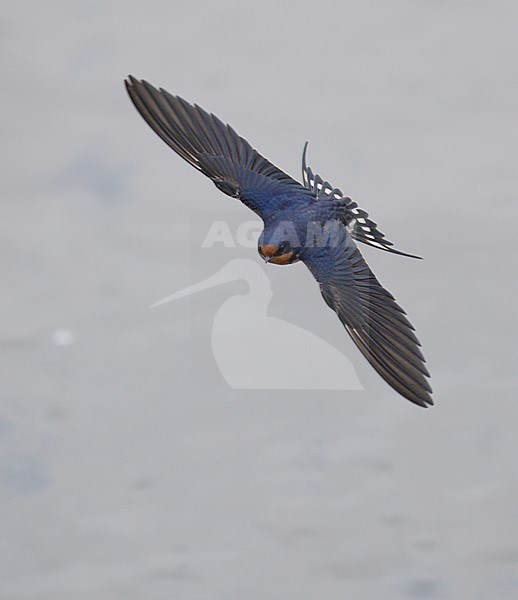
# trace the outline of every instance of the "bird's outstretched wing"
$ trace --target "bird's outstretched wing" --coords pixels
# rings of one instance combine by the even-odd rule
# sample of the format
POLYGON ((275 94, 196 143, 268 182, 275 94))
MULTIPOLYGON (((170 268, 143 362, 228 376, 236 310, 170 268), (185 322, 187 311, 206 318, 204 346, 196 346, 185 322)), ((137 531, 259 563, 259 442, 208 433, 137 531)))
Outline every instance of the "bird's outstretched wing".
POLYGON ((230 127, 198 106, 190 104, 181 98, 173 95, 162 89, 157 89, 147 82, 138 80, 131 76, 125 82, 131 100, 144 119, 157 134, 176 152, 189 163, 210 178, 219 189, 231 197, 239 198, 245 204, 260 215, 278 199, 285 199, 293 195, 307 195, 313 197, 311 192, 260 155, 246 140, 241 137, 230 127))
POLYGON ((344 225, 340 223, 333 229, 325 246, 306 249, 302 259, 319 284, 324 300, 336 313, 357 346, 381 377, 399 393, 419 406, 433 405, 430 387, 426 378, 429 377, 424 358, 419 348, 420 344, 414 333, 414 328, 405 315, 404 311, 396 302, 394 298, 379 282, 366 263, 344 225))
POLYGON ((394 244, 385 238, 385 235, 377 228, 377 224, 369 218, 368 212, 358 207, 357 203, 344 195, 340 189, 335 188, 318 174, 314 174, 311 168, 306 164, 306 158, 308 143, 306 142, 303 153, 302 166, 302 171, 304 186, 319 198, 323 198, 347 201, 347 209, 352 213, 353 217, 347 224, 348 230, 354 239, 371 246, 388 252, 408 257, 420 259, 421 257, 400 251, 392 247, 394 244))

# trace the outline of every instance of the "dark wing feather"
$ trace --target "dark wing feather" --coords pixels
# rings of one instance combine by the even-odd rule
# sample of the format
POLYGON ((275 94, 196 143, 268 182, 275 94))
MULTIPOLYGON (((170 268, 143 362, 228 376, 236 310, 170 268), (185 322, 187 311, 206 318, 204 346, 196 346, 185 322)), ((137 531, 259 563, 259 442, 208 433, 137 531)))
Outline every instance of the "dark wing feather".
POLYGON ((381 377, 401 395, 422 407, 433 404, 430 387, 427 380, 429 376, 414 328, 394 298, 379 282, 366 263, 344 225, 340 224, 334 231, 326 246, 307 249, 302 259, 319 283, 324 300, 336 313, 357 346, 381 377))
POLYGON ((230 127, 198 106, 190 104, 178 96, 174 96, 162 89, 157 89, 147 82, 138 80, 129 75, 129 79, 125 82, 130 98, 141 115, 154 131, 176 152, 189 163, 210 178, 220 190, 229 195, 240 199, 259 214, 278 197, 285 197, 295 194, 313 196, 309 191, 258 153, 246 140, 241 137, 230 127))
POLYGON ((392 247, 393 243, 386 239, 384 234, 377 228, 377 224, 369 218, 368 212, 358 207, 358 204, 345 196, 339 188, 335 188, 328 182, 322 179, 320 175, 314 174, 311 168, 306 164, 306 156, 308 144, 306 141, 303 152, 302 167, 303 181, 306 188, 316 195, 318 199, 333 199, 339 201, 346 201, 346 207, 350 213, 351 217, 346 224, 351 235, 356 240, 376 248, 392 253, 413 258, 421 259, 421 257, 400 251, 392 247))

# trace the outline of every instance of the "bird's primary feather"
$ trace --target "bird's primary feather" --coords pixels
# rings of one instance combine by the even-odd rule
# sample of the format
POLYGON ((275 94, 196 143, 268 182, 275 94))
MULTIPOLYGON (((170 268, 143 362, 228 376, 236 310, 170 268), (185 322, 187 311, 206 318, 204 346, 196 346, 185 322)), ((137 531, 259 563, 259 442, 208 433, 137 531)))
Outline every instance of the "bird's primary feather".
POLYGON ((172 149, 193 166, 209 177, 221 191, 240 200, 261 216, 267 208, 274 206, 276 202, 295 196, 303 196, 312 197, 312 193, 262 156, 244 139, 215 116, 206 112, 199 106, 190 104, 178 96, 174 96, 162 89, 157 89, 147 82, 138 80, 130 76, 126 86, 131 99, 141 115, 151 127, 172 149))
POLYGON ((426 378, 429 377, 414 329, 395 299, 379 282, 366 263, 343 224, 333 229, 331 241, 323 247, 306 249, 302 259, 319 284, 324 300, 336 313, 353 340, 372 366, 402 396, 423 407, 434 404, 430 396, 431 390, 426 378))

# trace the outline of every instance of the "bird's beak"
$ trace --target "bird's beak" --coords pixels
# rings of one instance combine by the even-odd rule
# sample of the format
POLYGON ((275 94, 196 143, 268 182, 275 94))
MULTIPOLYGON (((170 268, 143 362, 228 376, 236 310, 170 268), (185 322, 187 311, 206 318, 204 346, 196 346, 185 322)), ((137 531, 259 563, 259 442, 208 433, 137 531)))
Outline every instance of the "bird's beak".
POLYGON ((270 261, 272 257, 270 256, 264 256, 263 258, 265 263, 268 263, 270 261))

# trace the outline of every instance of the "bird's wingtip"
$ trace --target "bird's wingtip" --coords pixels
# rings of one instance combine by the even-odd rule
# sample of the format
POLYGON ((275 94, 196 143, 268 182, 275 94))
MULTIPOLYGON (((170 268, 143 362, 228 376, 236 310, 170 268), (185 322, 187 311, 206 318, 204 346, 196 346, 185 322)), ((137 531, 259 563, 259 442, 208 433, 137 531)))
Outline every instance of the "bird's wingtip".
POLYGON ((141 80, 134 76, 130 74, 128 74, 126 78, 124 80, 125 85, 127 89, 133 88, 139 85, 144 83, 144 80, 141 80))
POLYGON ((434 402, 431 396, 426 397, 421 397, 417 398, 413 396, 408 396, 404 395, 404 397, 411 401, 413 404, 421 408, 428 409, 434 406, 434 402))

